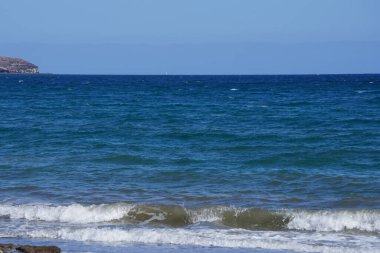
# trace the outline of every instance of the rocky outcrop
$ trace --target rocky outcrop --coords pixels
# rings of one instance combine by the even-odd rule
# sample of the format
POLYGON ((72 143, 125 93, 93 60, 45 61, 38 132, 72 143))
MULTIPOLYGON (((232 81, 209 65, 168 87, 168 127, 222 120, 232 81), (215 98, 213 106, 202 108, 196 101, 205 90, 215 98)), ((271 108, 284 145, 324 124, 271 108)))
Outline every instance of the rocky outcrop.
POLYGON ((6 253, 14 251, 16 247, 14 244, 0 244, 0 253, 6 253))
POLYGON ((19 246, 12 244, 0 244, 0 253, 60 253, 61 251, 61 249, 55 246, 35 246, 25 245, 19 246))
POLYGON ((28 253, 59 253, 61 252, 60 248, 59 248, 55 246, 31 246, 25 245, 27 246, 22 246, 16 247, 16 251, 17 250, 21 252, 28 253))
POLYGON ((39 73, 38 66, 19 58, 3 57, 0 56, 0 75, 1 73, 10 74, 35 74, 39 73))

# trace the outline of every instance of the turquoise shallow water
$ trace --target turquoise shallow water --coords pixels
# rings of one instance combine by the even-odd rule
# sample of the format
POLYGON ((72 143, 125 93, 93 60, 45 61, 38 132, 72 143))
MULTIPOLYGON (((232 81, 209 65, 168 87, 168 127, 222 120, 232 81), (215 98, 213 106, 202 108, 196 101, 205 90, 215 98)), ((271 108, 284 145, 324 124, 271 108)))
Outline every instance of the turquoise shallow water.
POLYGON ((96 251, 97 247, 85 245, 90 242, 99 243, 110 252, 126 249, 142 253, 148 246, 151 251, 200 251, 204 250, 244 252, 254 250, 316 252, 376 252, 380 247, 380 75, 274 76, 125 76, 1 75, 0 81, 0 234, 1 240, 25 240, 32 243, 47 240, 73 252, 96 251))

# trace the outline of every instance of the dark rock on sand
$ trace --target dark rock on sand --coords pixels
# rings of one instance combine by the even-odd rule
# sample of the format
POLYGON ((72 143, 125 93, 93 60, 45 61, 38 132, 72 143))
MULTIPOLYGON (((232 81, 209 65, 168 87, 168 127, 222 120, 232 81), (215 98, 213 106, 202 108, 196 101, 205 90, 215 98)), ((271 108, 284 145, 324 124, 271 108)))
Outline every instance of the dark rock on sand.
POLYGON ((61 249, 55 246, 37 246, 23 245, 17 246, 13 244, 0 244, 0 253, 22 253, 20 252, 27 253, 60 253, 61 251, 61 249))
POLYGON ((0 253, 4 253, 13 252, 16 248, 17 247, 13 244, 0 244, 0 253))
POLYGON ((55 246, 32 246, 27 245, 23 246, 20 246, 16 248, 18 251, 28 253, 60 253, 61 251, 61 249, 55 246))

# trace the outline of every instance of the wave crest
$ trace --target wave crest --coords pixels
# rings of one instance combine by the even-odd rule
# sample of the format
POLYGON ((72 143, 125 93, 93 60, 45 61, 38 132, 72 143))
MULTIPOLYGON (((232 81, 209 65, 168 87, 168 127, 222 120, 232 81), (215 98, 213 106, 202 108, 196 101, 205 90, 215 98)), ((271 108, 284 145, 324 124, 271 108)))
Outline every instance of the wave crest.
POLYGON ((367 210, 341 210, 337 211, 303 211, 291 212, 287 214, 292 217, 290 221, 287 225, 288 229, 302 230, 325 231, 336 231, 334 232, 349 230, 355 230, 371 232, 380 232, 380 212, 372 210, 373 211, 367 210))
POLYGON ((0 217, 7 217, 11 219, 21 219, 83 224, 92 223, 133 224, 140 224, 161 225, 175 227, 181 227, 204 222, 209 222, 229 227, 256 230, 294 230, 317 231, 341 231, 352 230, 380 233, 380 211, 376 210, 322 210, 318 211, 302 210, 286 210, 274 211, 255 208, 241 208, 221 206, 217 206, 194 208, 186 208, 181 206, 149 205, 139 205, 124 203, 111 204, 91 205, 86 206, 78 204, 63 206, 35 205, 0 205, 0 217))

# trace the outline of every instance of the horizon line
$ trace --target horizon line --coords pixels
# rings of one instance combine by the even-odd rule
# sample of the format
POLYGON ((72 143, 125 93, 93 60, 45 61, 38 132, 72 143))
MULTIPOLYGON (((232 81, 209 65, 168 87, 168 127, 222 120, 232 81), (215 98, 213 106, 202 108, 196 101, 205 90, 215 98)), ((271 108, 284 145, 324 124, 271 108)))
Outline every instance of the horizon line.
POLYGON ((204 74, 161 74, 135 74, 131 73, 127 74, 115 74, 99 73, 95 74, 89 73, 47 73, 41 72, 39 73, 0 73, 0 76, 11 75, 21 75, 25 76, 30 75, 30 76, 39 75, 59 75, 82 76, 315 76, 338 75, 380 75, 380 72, 374 73, 291 73, 269 74, 243 74, 204 74))
MULTIPOLYGON (((19 74, 22 75, 79 75, 77 76, 81 75, 108 76, 308 76, 331 75, 380 75, 380 72, 376 73, 317 73, 293 73, 287 74, 289 73, 271 74, 245 74, 247 73, 239 74, 211 74, 213 73, 207 74, 154 74, 150 73, 144 74, 136 74, 132 73, 126 74, 114 74, 100 73, 96 74, 86 73, 77 73, 79 74, 71 73, 48 73, 26 74, 19 74)), ((16 74, 9 74, 12 75, 18 75, 16 74)))

